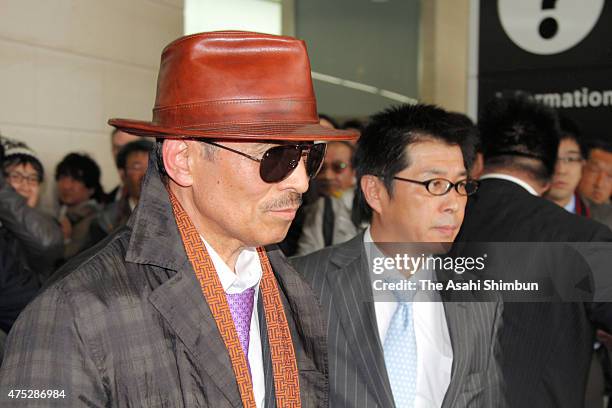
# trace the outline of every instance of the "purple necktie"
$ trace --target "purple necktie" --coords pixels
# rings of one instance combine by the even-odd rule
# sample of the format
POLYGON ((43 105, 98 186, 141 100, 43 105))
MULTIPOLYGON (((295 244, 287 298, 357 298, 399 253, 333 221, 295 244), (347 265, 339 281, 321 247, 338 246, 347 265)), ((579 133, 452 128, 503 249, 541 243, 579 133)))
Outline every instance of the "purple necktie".
POLYGON ((242 349, 246 358, 250 371, 250 364, 248 364, 248 353, 250 334, 251 319, 253 310, 255 289, 252 287, 240 293, 234 294, 226 294, 227 299, 232 317, 235 325, 242 349))

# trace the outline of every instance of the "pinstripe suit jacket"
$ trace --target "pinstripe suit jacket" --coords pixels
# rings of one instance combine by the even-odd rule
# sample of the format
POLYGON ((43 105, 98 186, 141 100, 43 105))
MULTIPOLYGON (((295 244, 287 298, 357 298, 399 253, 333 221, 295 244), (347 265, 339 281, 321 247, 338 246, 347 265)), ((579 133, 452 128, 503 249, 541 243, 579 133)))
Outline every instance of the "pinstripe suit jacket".
MULTIPOLYGON (((312 287, 320 301, 328 324, 330 407, 386 408, 395 406, 384 362, 384 355, 378 333, 368 266, 362 233, 352 240, 291 261, 312 287)), ((497 296, 483 293, 475 293, 463 298, 452 298, 444 297, 447 322, 453 350, 453 361, 450 384, 442 406, 446 408, 477 407, 496 407, 505 406, 502 395, 501 382, 497 352, 498 343, 497 334, 501 321, 502 304, 497 296)))
MULTIPOLYGON (((184 250, 166 191, 160 180, 154 163, 150 163, 139 205, 127 226, 69 263, 60 274, 59 278, 30 304, 20 316, 9 335, 0 373, 0 406, 57 407, 211 407, 218 408, 241 407, 242 403, 228 353, 184 250), (32 390, 63 390, 66 397, 54 399, 9 399, 8 394, 11 389, 32 390)), ((309 288, 278 249, 268 249, 268 255, 278 284, 292 336, 298 366, 302 407, 314 408, 326 405, 328 394, 325 328, 316 299, 309 288)), ((264 369, 266 376, 266 406, 273 406, 272 374, 266 333, 262 333, 264 369)))

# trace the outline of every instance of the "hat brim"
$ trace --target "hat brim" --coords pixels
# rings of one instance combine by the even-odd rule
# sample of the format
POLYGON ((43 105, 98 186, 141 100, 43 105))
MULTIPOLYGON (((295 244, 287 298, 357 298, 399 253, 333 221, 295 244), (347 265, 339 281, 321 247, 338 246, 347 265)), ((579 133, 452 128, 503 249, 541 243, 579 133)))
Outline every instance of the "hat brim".
POLYGON ((109 119, 108 124, 124 132, 140 136, 160 138, 199 138, 233 140, 267 140, 290 141, 345 141, 356 140, 360 134, 355 130, 342 130, 332 129, 316 124, 271 123, 267 122, 255 124, 214 124, 192 128, 173 128, 160 126, 150 122, 125 119, 109 119))

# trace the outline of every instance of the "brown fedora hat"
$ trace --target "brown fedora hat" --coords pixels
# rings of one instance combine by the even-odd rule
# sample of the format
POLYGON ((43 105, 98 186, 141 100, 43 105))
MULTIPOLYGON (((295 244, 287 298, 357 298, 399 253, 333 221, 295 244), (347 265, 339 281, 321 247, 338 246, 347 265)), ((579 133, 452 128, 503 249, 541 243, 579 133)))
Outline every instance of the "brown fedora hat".
POLYGON ((158 79, 156 99, 152 122, 124 119, 112 119, 107 123, 125 132, 143 136, 205 138, 241 140, 288 140, 293 141, 330 140, 350 140, 359 137, 356 131, 330 129, 320 126, 312 84, 310 65, 304 41, 289 37, 238 31, 222 31, 191 35, 177 39, 163 49, 158 79))

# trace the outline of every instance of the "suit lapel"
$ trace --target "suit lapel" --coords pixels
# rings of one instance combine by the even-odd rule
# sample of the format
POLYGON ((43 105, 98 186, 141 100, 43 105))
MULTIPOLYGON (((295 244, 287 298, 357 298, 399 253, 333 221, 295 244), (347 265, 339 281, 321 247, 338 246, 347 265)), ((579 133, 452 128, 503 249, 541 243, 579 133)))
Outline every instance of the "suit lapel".
POLYGON ((449 302, 445 302, 444 306, 449 333, 453 350, 453 359, 450 383, 444 399, 442 407, 447 408, 454 407, 460 392, 460 386, 467 373, 467 357, 469 353, 468 347, 473 343, 468 340, 469 328, 465 326, 466 321, 467 305, 463 303, 449 302))
POLYGON ((338 271, 328 276, 332 298, 337 299, 333 302, 337 307, 337 314, 362 378, 366 383, 370 393, 376 397, 380 406, 387 407, 393 407, 394 403, 385 365, 382 347, 378 333, 366 254, 363 244, 363 234, 360 234, 348 244, 340 246, 330 261, 340 267, 338 271))
POLYGON ((187 265, 173 277, 160 286, 150 295, 149 300, 193 356, 193 364, 198 372, 205 372, 225 396, 232 406, 238 407, 242 406, 240 394, 227 350, 218 330, 210 309, 204 298, 197 280, 191 266, 187 265))
MULTIPOLYGON (((448 408, 454 407, 461 392, 461 388, 468 373, 469 356, 474 353, 472 347, 477 343, 474 338, 477 332, 471 325, 473 324, 469 314, 478 313, 473 309, 480 306, 473 294, 469 291, 450 291, 441 293, 441 297, 444 305, 445 315, 453 352, 453 359, 450 384, 441 407, 448 408)), ((446 274, 438 271, 438 281, 446 283, 450 277, 446 274)))
POLYGON ((281 298, 291 332, 300 378, 300 394, 302 401, 302 407, 328 406, 328 387, 327 332, 318 303, 311 289, 289 263, 286 258, 277 247, 267 248, 267 253, 278 284, 281 298))

